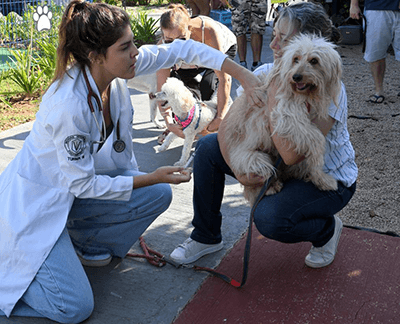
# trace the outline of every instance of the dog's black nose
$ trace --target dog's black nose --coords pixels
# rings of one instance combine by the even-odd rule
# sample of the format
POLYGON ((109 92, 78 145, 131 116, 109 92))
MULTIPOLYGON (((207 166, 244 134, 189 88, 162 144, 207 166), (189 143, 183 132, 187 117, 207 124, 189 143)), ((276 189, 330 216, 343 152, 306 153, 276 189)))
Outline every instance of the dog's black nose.
POLYGON ((303 77, 301 74, 294 74, 292 78, 294 80, 292 81, 298 82, 302 81, 303 77))

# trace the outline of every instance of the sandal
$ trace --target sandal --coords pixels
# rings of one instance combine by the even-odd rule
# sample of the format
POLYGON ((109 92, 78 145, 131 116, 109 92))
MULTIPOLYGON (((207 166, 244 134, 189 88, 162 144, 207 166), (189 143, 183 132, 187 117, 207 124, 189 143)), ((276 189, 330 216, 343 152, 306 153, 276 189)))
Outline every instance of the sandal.
POLYGON ((370 96, 368 101, 367 102, 378 104, 382 103, 385 99, 386 98, 382 95, 377 95, 373 94, 375 95, 370 96))
POLYGON ((166 129, 168 130, 166 130, 161 134, 159 135, 157 139, 157 143, 160 145, 162 145, 165 139, 170 132, 170 130, 166 129))

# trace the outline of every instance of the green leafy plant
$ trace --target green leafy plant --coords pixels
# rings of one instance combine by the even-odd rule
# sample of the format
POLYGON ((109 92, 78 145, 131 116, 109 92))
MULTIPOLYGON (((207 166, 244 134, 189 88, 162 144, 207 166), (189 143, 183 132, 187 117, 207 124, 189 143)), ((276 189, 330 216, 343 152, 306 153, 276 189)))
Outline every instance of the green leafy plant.
POLYGON ((122 5, 122 1, 120 0, 105 0, 104 2, 108 4, 116 6, 120 6, 122 5))
POLYGON ((159 19, 155 19, 151 17, 148 17, 147 12, 140 11, 131 17, 131 26, 134 36, 135 43, 137 47, 139 47, 144 44, 154 44, 156 41, 156 33, 159 28, 157 25, 159 19))
POLYGON ((33 61, 32 54, 32 48, 30 45, 27 50, 14 51, 14 55, 15 59, 12 59, 15 65, 15 67, 10 70, 9 78, 20 88, 21 92, 25 93, 26 95, 31 96, 40 89, 43 83, 42 80, 42 76, 44 72, 38 68, 34 68, 32 62, 33 61))
POLYGON ((47 82, 50 82, 54 75, 54 72, 56 68, 57 60, 57 40, 54 38, 44 38, 36 42, 39 49, 39 53, 38 57, 35 61, 41 71, 43 71, 43 74, 47 82))

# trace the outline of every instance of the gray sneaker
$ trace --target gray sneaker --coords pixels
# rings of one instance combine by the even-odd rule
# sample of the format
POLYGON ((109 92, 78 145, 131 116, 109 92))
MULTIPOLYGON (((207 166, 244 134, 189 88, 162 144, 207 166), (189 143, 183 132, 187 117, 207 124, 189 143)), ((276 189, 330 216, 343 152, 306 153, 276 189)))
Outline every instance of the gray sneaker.
POLYGON ((223 248, 223 242, 216 244, 204 244, 188 238, 173 251, 170 255, 171 259, 178 263, 182 264, 186 264, 194 262, 204 255, 219 251, 223 248))
POLYGON ((334 214, 335 222, 335 228, 333 237, 327 242, 324 246, 317 248, 313 246, 308 254, 305 259, 305 264, 312 268, 321 268, 327 266, 333 262, 335 257, 336 252, 343 226, 343 224, 339 217, 334 214))

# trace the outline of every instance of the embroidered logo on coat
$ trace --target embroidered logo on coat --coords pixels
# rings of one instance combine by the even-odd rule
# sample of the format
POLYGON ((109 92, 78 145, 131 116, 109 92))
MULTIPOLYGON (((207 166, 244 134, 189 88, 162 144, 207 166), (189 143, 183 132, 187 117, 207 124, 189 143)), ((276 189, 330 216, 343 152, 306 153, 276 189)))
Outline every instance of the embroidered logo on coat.
POLYGON ((85 137, 81 135, 71 135, 66 138, 64 142, 64 146, 67 152, 67 153, 71 156, 67 159, 71 161, 79 160, 84 157, 83 155, 86 144, 85 146, 86 141, 85 137))

